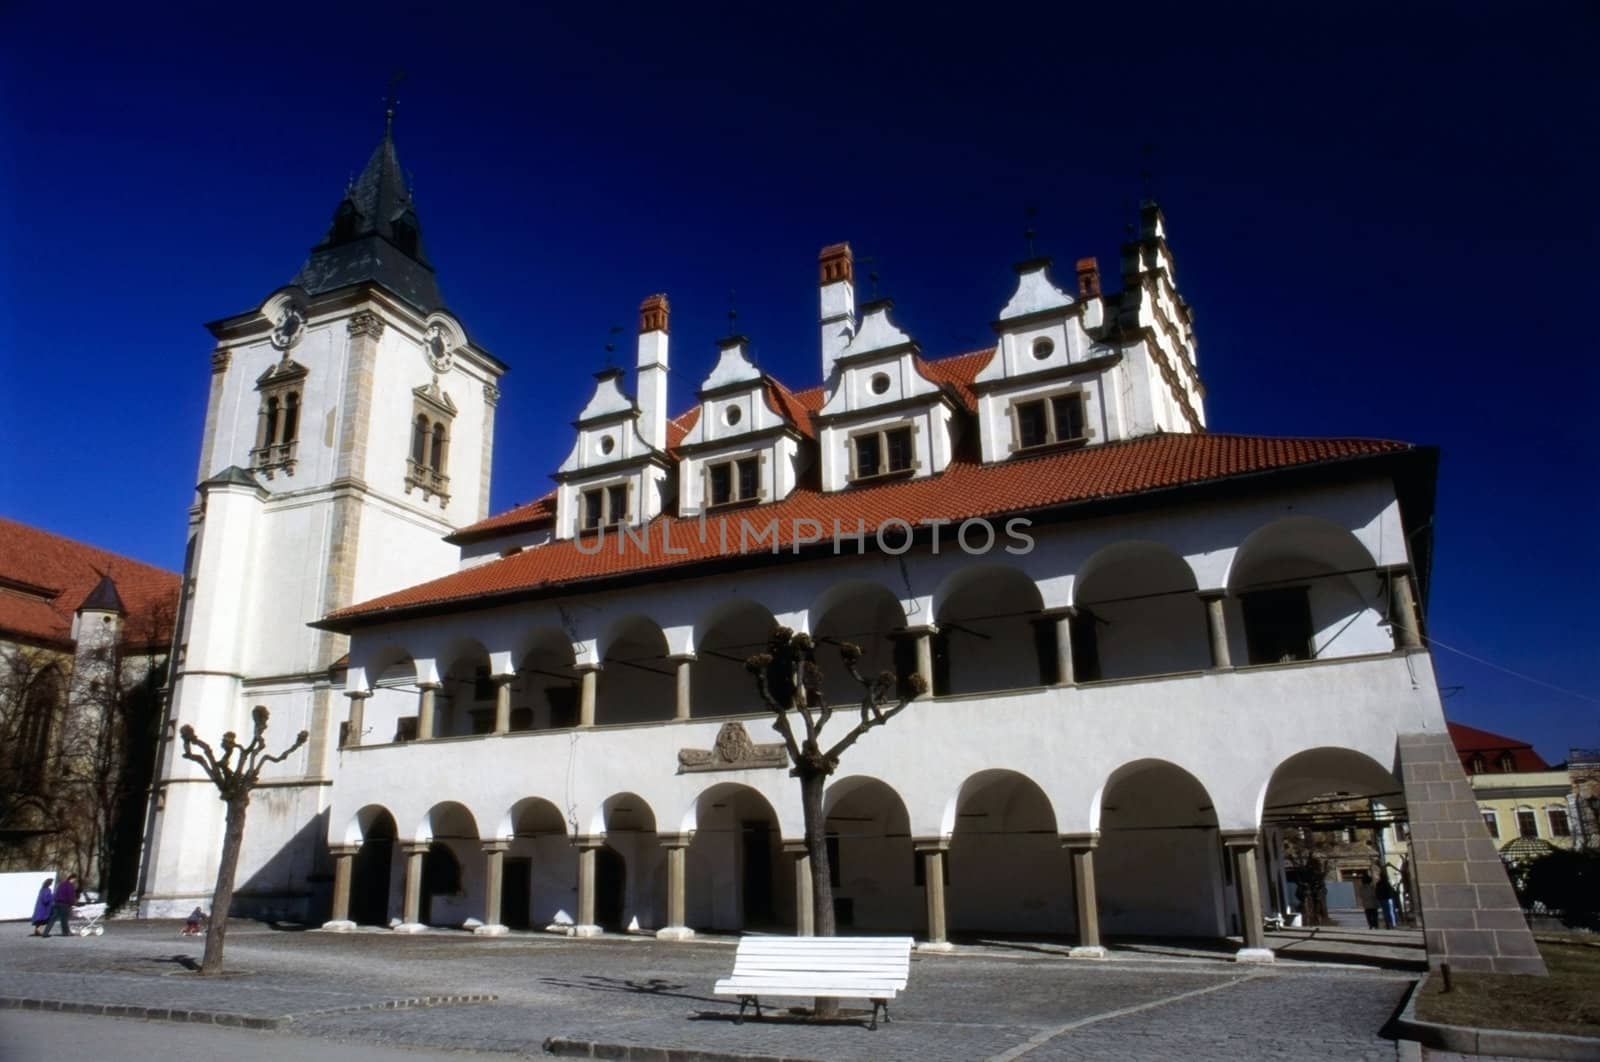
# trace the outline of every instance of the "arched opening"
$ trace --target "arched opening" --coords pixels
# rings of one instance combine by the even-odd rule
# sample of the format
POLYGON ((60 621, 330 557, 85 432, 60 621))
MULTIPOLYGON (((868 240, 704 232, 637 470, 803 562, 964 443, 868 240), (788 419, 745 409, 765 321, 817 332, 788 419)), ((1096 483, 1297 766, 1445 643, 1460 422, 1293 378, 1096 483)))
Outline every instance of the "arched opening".
POLYGON ((781 832, 775 811, 765 797, 748 786, 725 782, 706 791, 696 801, 696 828, 686 856, 686 920, 692 927, 727 931, 794 928, 793 875, 784 875, 781 832))
POLYGON ((1356 885, 1364 874, 1375 884, 1384 874, 1397 895, 1393 916, 1402 916, 1411 906, 1405 851, 1390 851, 1389 842, 1405 826, 1404 792, 1393 771, 1362 753, 1348 748, 1324 747, 1299 752, 1280 763, 1263 791, 1260 815, 1263 840, 1260 868, 1263 905, 1268 912, 1281 912, 1290 922, 1297 913, 1304 925, 1366 926, 1365 910, 1356 902, 1356 885))
POLYGON ((426 827, 429 847, 423 858, 422 888, 419 898, 419 921, 425 925, 455 926, 470 917, 482 920, 485 913, 483 908, 486 863, 476 822, 470 811, 459 803, 445 802, 434 806, 428 813, 426 827))
POLYGON ((425 414, 418 414, 413 425, 413 433, 411 459, 419 467, 426 465, 428 444, 430 437, 430 427, 428 419, 425 414))
POLYGON ((947 925, 950 931, 1039 935, 1067 935, 1076 931, 1070 857, 1060 844, 1054 812, 1046 795, 1034 781, 1015 772, 994 769, 971 777, 962 786, 957 800, 955 825, 945 863, 947 870, 947 925))
POLYGON ((368 667, 372 695, 365 703, 362 714, 364 731, 360 738, 361 744, 378 744, 415 739, 418 707, 418 691, 415 662, 402 650, 395 650, 392 654, 380 658, 368 667))
POLYGON ((1200 781, 1182 768, 1162 760, 1140 760, 1115 770, 1101 792, 1099 814, 1100 843, 1095 855, 1097 894, 1102 932, 1107 934, 1220 937, 1228 932, 1225 889, 1232 884, 1232 868, 1220 842, 1217 816, 1211 799, 1200 781))
POLYGON ((921 889, 916 884, 918 858, 911 843, 909 816, 904 802, 892 788, 877 779, 855 776, 835 781, 826 791, 824 803, 836 921, 840 930, 919 932, 925 930, 926 908, 921 889))
POLYGON ((531 797, 517 802, 510 811, 510 843, 502 865, 501 923, 513 929, 528 929, 561 921, 574 922, 576 917, 577 851, 571 844, 567 823, 555 804, 546 799, 531 797))
POLYGON ((813 606, 811 632, 817 646, 817 661, 824 675, 823 692, 831 705, 842 706, 861 703, 863 691, 845 669, 837 648, 840 642, 854 643, 863 651, 858 667, 863 676, 869 678, 887 670, 904 680, 916 670, 915 644, 901 635, 907 623, 899 600, 882 585, 860 580, 851 580, 834 586, 813 606))
POLYGON ((1228 572, 1230 655, 1235 663, 1261 664, 1386 652, 1395 647, 1387 627, 1385 585, 1370 554, 1348 529, 1318 518, 1298 516, 1278 520, 1252 533, 1240 547, 1228 572))
POLYGON ((658 840, 656 818, 650 806, 635 793, 620 793, 607 799, 602 806, 603 831, 607 845, 596 852, 596 923, 609 930, 622 932, 636 917, 641 927, 659 927, 665 924, 665 898, 650 887, 664 859, 658 840))
POLYGON ((391 917, 390 896, 398 885, 394 855, 397 832, 394 817, 383 807, 371 806, 361 810, 356 817, 360 832, 360 845, 354 858, 351 875, 349 918, 358 924, 365 925, 387 926, 391 917))
POLYGON ((293 443, 297 440, 299 413, 299 393, 295 391, 288 391, 284 397, 282 439, 282 443, 286 445, 293 443))
POLYGON ((770 633, 777 624, 771 613, 760 604, 747 600, 736 600, 725 604, 713 612, 696 632, 696 657, 691 667, 691 716, 699 718, 763 711, 752 677, 743 667, 746 658, 764 650, 770 633))
POLYGON ((1055 681, 1054 624, 1039 623, 1042 597, 1031 579, 1010 566, 990 564, 966 568, 951 580, 935 610, 938 633, 934 638, 933 681, 934 695, 965 694, 1039 686, 1055 681))
POLYGON ((478 642, 467 642, 452 646, 440 688, 436 693, 434 733, 427 736, 446 737, 492 733, 494 724, 496 689, 490 673, 490 660, 487 650, 478 642))
POLYGON ((443 422, 434 424, 432 432, 432 445, 430 451, 430 468, 436 474, 441 475, 445 472, 447 437, 443 422))
POLYGON ((554 628, 542 628, 534 633, 518 665, 511 692, 512 700, 510 727, 512 731, 542 730, 577 726, 580 720, 580 681, 574 667, 575 658, 571 642, 563 632, 554 628))
POLYGON ((1212 666, 1203 602, 1198 598, 1194 572, 1184 560, 1165 547, 1150 542, 1134 541, 1107 546, 1090 558, 1076 578, 1074 596, 1077 614, 1071 624, 1075 675, 1079 682, 1201 670, 1212 666))
POLYGON ((599 725, 643 722, 670 719, 675 715, 676 677, 673 665, 667 660, 668 646, 660 627, 646 617, 634 616, 621 621, 614 627, 603 651, 602 668, 598 676, 595 721, 599 725))

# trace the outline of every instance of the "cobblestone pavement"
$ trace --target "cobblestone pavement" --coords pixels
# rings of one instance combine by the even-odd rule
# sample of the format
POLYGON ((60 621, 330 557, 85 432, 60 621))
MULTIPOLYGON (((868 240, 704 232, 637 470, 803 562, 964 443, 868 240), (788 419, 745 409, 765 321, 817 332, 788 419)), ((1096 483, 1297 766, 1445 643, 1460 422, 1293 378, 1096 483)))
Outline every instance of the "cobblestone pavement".
MULTIPOLYGON (((534 934, 484 940, 449 931, 404 937, 377 930, 346 935, 282 931, 246 922, 229 926, 227 978, 201 980, 185 967, 199 958, 200 941, 181 938, 172 923, 113 922, 104 938, 41 941, 23 932, 0 936, 0 997, 141 1005, 284 1019, 284 1032, 325 1041, 537 1055, 547 1037, 816 1059, 909 1060, 1140 1058, 1227 1059, 1394 1059, 1395 1047, 1378 1032, 1403 999, 1411 978, 1390 970, 1282 962, 1270 968, 1246 967, 1178 949, 1126 953, 1105 962, 1068 961, 1053 947, 982 947, 914 957, 909 989, 891 1008, 892 1024, 873 1033, 856 1024, 818 1027, 785 1018, 734 1025, 735 1002, 710 994, 711 983, 732 968, 731 940, 670 944, 635 938, 574 941, 534 934), (493 994, 495 1002, 376 1010, 402 999, 493 994)), ((283 1033, 240 1031, 239 1036, 272 1037, 283 1033)), ((0 1011, 0 1035, 11 1012, 0 1011)))

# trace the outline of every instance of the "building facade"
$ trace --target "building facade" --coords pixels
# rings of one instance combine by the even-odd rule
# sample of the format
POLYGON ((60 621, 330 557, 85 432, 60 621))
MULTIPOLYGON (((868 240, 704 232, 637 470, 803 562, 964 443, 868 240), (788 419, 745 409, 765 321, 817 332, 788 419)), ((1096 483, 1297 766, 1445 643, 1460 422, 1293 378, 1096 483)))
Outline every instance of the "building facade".
MULTIPOLYGON (((266 826, 251 811, 240 906, 277 900, 332 927, 466 925, 488 934, 554 925, 580 935, 636 929, 679 940, 698 930, 807 929, 810 918, 800 796, 744 664, 777 625, 808 633, 822 649, 817 694, 849 714, 861 691, 833 651, 846 642, 915 703, 849 750, 827 790, 824 809, 838 918, 845 927, 915 932, 936 948, 958 933, 1061 934, 1097 955, 1101 933, 1242 935, 1244 957, 1263 958, 1261 924, 1288 896, 1277 813, 1333 794, 1401 806, 1402 748, 1430 759, 1446 730, 1422 629, 1436 453, 1386 439, 1269 439, 1209 431, 1190 308, 1180 293, 1162 211, 1148 203, 1111 292, 1092 258, 1059 285, 1044 258, 1021 262, 987 348, 929 357, 881 299, 857 305, 849 245, 826 246, 818 260, 817 376, 795 389, 761 371, 736 335, 692 396, 669 395, 671 311, 663 294, 641 303, 635 374, 599 372, 549 496, 490 517, 485 514, 495 363, 430 295, 401 185, 372 207, 393 153, 387 138, 300 277, 252 312, 212 326, 220 339, 173 716, 218 731, 264 702, 287 734, 306 726, 312 743, 268 780, 266 826), (347 241, 376 239, 385 251, 315 266, 347 241), (291 394, 299 423, 325 425, 315 439, 284 429, 291 394), (387 235, 366 227, 391 214, 406 223, 387 235), (442 422, 450 465, 433 464, 442 422)), ((192 903, 216 856, 190 839, 219 831, 220 812, 189 766, 170 757, 153 839, 150 911, 192 903)), ((1445 769, 1430 761, 1404 778, 1411 786, 1445 769)))
POLYGON ((179 575, 27 525, 0 518, 0 869, 78 873, 85 886, 118 905, 133 892, 144 825, 142 811, 152 774, 171 637, 178 605, 179 575))

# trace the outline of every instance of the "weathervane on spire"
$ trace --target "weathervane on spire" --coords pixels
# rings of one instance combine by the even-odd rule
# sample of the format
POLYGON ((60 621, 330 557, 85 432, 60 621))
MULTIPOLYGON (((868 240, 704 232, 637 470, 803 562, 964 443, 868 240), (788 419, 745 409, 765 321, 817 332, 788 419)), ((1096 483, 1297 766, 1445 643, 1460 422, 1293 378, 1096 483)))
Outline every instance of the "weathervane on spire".
POLYGON ((1037 217, 1037 207, 1029 203, 1025 208, 1026 227, 1024 234, 1027 244, 1028 254, 1031 259, 1035 253, 1035 239, 1036 233, 1033 220, 1037 217))
POLYGON ((736 323, 738 314, 736 308, 735 295, 736 293, 734 289, 730 289, 728 296, 728 304, 727 317, 729 322, 728 335, 732 336, 737 334, 737 327, 736 323))
POLYGON ((391 76, 388 94, 385 101, 386 136, 392 132, 392 125, 398 103, 396 92, 400 83, 404 81, 406 75, 404 70, 397 68, 391 76))
POLYGON ((618 325, 613 325, 609 328, 607 340, 605 345, 606 359, 606 368, 610 369, 615 367, 615 344, 614 337, 623 331, 622 327, 618 325))

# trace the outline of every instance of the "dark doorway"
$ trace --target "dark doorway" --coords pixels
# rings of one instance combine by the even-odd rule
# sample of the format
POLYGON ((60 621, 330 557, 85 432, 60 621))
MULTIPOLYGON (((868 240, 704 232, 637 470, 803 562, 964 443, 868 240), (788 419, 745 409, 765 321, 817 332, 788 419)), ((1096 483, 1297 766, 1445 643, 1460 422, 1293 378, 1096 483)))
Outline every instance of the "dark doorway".
POLYGON ((531 885, 532 861, 528 858, 508 858, 504 861, 502 884, 501 923, 512 929, 525 930, 530 928, 531 885))
POLYGON ((607 931, 620 932, 624 929, 623 916, 626 881, 626 864, 622 856, 609 846, 603 846, 596 851, 595 915, 597 924, 607 931))
POLYGON ((440 894, 453 895, 461 892, 462 871, 459 861, 448 845, 435 841, 429 847, 423 858, 422 885, 419 906, 419 922, 424 925, 432 925, 431 905, 433 897, 440 894))
POLYGON ((770 926, 774 921, 771 824, 764 820, 747 820, 741 823, 742 857, 742 891, 745 927, 770 926))
POLYGON ((349 917, 358 924, 384 926, 388 925, 390 906, 390 891, 394 840, 392 836, 369 836, 364 841, 354 858, 352 873, 349 917))

